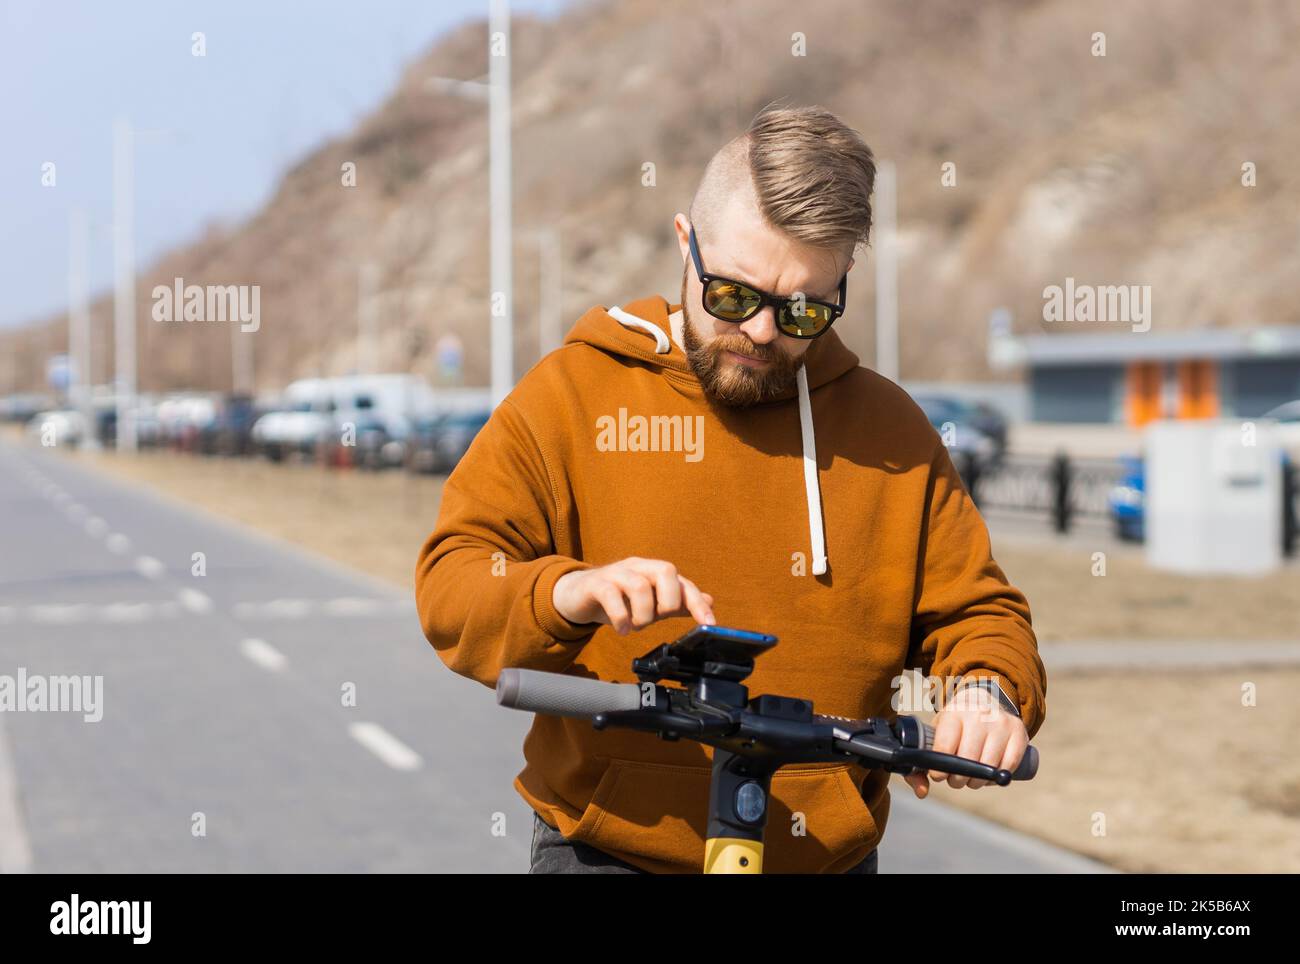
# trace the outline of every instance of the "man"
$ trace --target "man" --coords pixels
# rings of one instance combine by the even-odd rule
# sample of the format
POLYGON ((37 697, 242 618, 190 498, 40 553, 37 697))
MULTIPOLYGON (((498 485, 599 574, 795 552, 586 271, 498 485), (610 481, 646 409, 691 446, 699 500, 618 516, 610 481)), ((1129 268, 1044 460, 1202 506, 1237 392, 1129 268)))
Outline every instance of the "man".
MULTIPOLYGON (((844 306, 853 252, 869 237, 874 161, 860 137, 824 109, 768 109, 710 161, 689 212, 674 219, 684 266, 680 305, 656 296, 585 313, 560 347, 529 372, 493 415, 445 486, 439 519, 419 558, 415 584, 424 633, 451 669, 492 687, 501 669, 515 666, 630 683, 632 659, 704 622, 776 634, 782 643, 757 661, 749 691, 810 698, 820 713, 856 718, 891 714, 891 691, 907 666, 960 686, 936 718, 935 748, 1013 770, 1044 718, 1046 682, 1026 602, 991 557, 987 531, 928 418, 900 387, 860 365, 831 328, 844 306)), ((597 731, 587 722, 538 714, 524 744, 526 765, 514 785, 535 811, 533 871, 700 872, 712 754, 697 743, 619 729, 597 731)), ((772 781, 764 865, 765 872, 872 872, 889 811, 888 773, 845 765, 807 765, 780 769, 772 781)), ((934 772, 907 777, 917 796, 926 796, 931 778, 976 789, 984 782, 934 772)))

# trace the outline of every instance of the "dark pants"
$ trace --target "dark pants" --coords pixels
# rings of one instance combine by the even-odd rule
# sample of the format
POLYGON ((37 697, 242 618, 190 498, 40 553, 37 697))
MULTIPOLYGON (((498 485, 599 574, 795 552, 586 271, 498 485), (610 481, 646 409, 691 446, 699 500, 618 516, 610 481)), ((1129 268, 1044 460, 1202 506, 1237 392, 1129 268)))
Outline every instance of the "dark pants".
MULTIPOLYGON (((581 842, 568 841, 557 829, 552 828, 534 812, 534 830, 531 848, 531 865, 529 873, 536 874, 598 873, 631 874, 646 873, 643 870, 581 842)), ((850 874, 877 874, 878 851, 874 850, 861 862, 844 873, 850 874)))

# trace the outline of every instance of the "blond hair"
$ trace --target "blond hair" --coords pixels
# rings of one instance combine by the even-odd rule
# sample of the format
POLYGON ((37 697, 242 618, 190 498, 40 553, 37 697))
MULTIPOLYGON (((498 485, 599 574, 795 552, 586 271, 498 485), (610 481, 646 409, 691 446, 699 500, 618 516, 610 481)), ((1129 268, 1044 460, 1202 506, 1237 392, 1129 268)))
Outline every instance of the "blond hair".
POLYGON ((706 233, 726 203, 739 191, 751 192, 765 221, 797 241, 821 248, 853 250, 869 241, 872 220, 871 197, 876 169, 873 154, 859 134, 826 109, 814 106, 794 108, 766 108, 753 119, 745 133, 725 145, 709 162, 691 206, 690 217, 699 234, 706 233))

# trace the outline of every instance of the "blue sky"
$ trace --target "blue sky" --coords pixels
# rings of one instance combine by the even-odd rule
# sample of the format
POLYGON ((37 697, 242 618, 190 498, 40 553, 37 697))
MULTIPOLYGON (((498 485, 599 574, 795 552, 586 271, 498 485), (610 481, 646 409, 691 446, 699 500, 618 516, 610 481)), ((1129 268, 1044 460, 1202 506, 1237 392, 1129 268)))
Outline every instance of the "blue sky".
MULTIPOLYGON (((0 130, 5 133, 0 158, 0 328, 66 309, 69 223, 72 208, 84 207, 92 223, 88 270, 92 298, 112 284, 112 134, 114 117, 122 116, 143 132, 136 142, 136 258, 141 268, 169 248, 194 237, 211 221, 237 222, 267 201, 281 172, 327 138, 345 132, 386 97, 404 67, 452 26, 487 15, 487 0, 367 0, 363 2, 279 0, 0 0, 0 130), (206 57, 191 55, 191 35, 205 33, 206 57), (42 166, 54 162, 56 185, 42 186, 42 166)), ((564 6, 563 0, 513 0, 513 11, 552 14, 564 6)))

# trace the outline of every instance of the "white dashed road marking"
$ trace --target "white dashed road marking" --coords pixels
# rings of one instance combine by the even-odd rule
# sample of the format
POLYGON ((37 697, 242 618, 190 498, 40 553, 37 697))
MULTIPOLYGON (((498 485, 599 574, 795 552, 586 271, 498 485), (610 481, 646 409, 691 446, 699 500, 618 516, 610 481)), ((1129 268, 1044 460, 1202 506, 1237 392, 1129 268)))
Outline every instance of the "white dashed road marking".
POLYGON ((135 562, 135 566, 138 572, 146 578, 153 579, 159 578, 164 574, 165 568, 161 562, 155 558, 148 556, 139 556, 135 562))
POLYGON ((286 656, 263 640, 255 638, 243 639, 240 645, 241 652, 252 662, 271 672, 279 672, 286 666, 288 661, 286 656))
POLYGON ((30 606, 27 610, 29 620, 35 623, 58 624, 67 624, 79 622, 86 620, 91 607, 83 604, 47 604, 30 606))
POLYGON ((418 754, 391 734, 378 724, 370 722, 352 723, 348 729, 351 736, 386 764, 395 769, 405 771, 413 771, 422 766, 422 760, 418 754))
POLYGON ((124 554, 130 550, 131 544, 129 539, 124 535, 120 533, 113 533, 107 537, 106 546, 111 552, 120 555, 124 554))
POLYGON ((413 608, 413 602, 404 598, 391 598, 340 597, 335 599, 323 600, 285 598, 259 602, 240 602, 233 604, 232 613, 236 619, 272 619, 276 620, 299 619, 321 613, 334 617, 364 617, 405 612, 413 608))
POLYGON ((177 594, 181 605, 191 612, 198 613, 206 613, 211 611, 213 607, 212 600, 206 594, 191 588, 181 588, 177 594))

